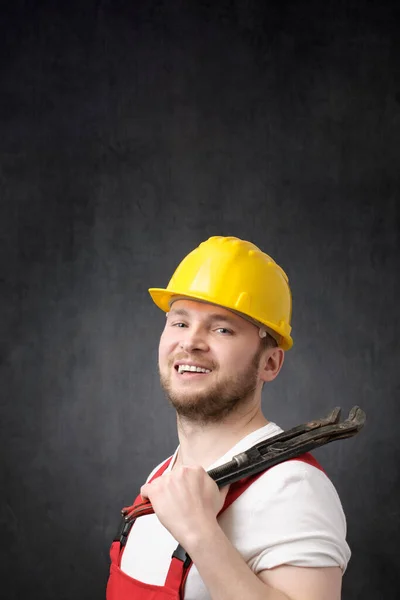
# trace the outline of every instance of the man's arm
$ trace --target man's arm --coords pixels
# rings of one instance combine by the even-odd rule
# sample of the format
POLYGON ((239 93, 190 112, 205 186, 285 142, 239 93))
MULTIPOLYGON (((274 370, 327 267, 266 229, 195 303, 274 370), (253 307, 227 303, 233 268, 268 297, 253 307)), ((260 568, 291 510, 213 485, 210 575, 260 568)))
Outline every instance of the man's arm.
POLYGON ((342 574, 340 567, 326 568, 303 568, 288 566, 284 566, 262 571, 259 576, 256 576, 227 538, 217 523, 216 526, 195 533, 186 539, 186 548, 201 576, 213 600, 241 600, 245 598, 250 600, 340 600, 340 595, 342 574))
POLYGON ((255 575, 221 529, 216 517, 223 504, 228 489, 220 491, 215 483, 201 467, 180 467, 170 473, 141 488, 142 496, 149 498, 160 521, 186 550, 196 566, 213 600, 340 600, 341 572, 340 568, 301 568, 284 566, 262 571, 259 576, 255 575))
POLYGON ((269 570, 262 571, 259 576, 262 581, 271 586, 281 590, 295 600, 309 600, 313 599, 324 600, 340 600, 341 596, 342 574, 340 567, 310 568, 298 567, 285 565, 269 570))

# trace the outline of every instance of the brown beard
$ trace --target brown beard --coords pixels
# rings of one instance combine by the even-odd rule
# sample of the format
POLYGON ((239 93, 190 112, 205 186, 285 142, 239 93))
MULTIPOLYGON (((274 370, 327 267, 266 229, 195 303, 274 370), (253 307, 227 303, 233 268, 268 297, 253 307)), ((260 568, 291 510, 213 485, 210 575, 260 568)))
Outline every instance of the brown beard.
POLYGON ((189 393, 177 393, 172 390, 170 377, 160 373, 160 381, 169 401, 175 409, 178 415, 186 420, 199 423, 204 425, 210 423, 220 422, 244 403, 255 390, 258 382, 258 371, 260 358, 265 348, 260 346, 247 367, 228 379, 216 383, 212 388, 205 392, 192 393, 189 397, 189 393))

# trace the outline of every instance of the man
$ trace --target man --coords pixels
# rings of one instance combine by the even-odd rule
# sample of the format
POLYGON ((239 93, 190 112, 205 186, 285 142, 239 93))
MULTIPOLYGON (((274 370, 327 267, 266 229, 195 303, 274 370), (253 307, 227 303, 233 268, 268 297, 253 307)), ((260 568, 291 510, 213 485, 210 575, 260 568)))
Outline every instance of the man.
POLYGON ((114 541, 107 600, 162 600, 183 598, 189 600, 339 600, 341 592, 341 577, 351 555, 345 540, 346 525, 340 501, 331 482, 313 459, 291 460, 276 466, 257 477, 233 499, 228 488, 220 490, 206 472, 260 441, 282 432, 280 428, 266 419, 261 410, 262 385, 275 379, 282 368, 285 352, 291 348, 291 295, 286 275, 273 259, 252 244, 235 238, 212 237, 182 260, 166 289, 149 289, 154 302, 168 314, 159 347, 159 367, 161 383, 177 414, 179 446, 172 458, 154 471, 141 489, 141 497, 151 501, 155 514, 140 517, 135 521, 124 548, 114 541), (177 558, 170 559, 179 541, 189 556, 177 575, 177 558), (184 568, 193 562, 184 582, 184 568))

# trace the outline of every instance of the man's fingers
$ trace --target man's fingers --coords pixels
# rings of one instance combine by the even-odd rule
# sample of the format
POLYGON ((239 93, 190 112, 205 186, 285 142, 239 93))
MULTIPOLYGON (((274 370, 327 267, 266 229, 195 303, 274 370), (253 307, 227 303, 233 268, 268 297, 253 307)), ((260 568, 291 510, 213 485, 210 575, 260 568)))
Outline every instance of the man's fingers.
POLYGON ((145 501, 149 499, 148 492, 148 484, 144 484, 141 488, 140 490, 140 494, 144 501, 145 501))

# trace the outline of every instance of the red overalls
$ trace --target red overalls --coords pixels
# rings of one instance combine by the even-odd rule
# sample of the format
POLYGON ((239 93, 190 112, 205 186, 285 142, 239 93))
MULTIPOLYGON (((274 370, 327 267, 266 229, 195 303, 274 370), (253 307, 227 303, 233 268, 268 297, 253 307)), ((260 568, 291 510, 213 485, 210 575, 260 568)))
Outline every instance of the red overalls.
MULTIPOLYGON (((183 600, 185 582, 192 563, 189 556, 175 551, 172 557, 171 562, 164 586, 157 586, 141 582, 124 573, 120 568, 121 559, 126 540, 122 535, 113 541, 110 551, 111 562, 110 571, 106 594, 106 600, 183 600)), ((219 514, 227 508, 259 477, 266 471, 259 473, 232 484, 229 489, 224 505, 219 514)), ((323 470, 311 454, 307 453, 294 460, 300 460, 323 470)), ((172 457, 162 465, 152 478, 151 481, 160 476, 167 469, 172 457)), ((133 507, 143 502, 140 494, 134 502, 133 507)))

